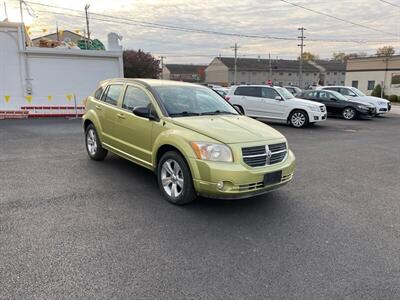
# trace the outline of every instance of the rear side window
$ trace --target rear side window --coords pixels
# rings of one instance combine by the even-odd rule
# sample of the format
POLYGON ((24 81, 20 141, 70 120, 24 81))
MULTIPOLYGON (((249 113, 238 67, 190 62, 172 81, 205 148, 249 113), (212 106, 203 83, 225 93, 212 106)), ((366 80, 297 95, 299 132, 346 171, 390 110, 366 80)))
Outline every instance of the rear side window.
POLYGON ((132 110, 136 107, 140 106, 143 107, 147 107, 151 102, 147 94, 141 89, 137 87, 133 86, 128 86, 125 93, 122 105, 122 108, 130 110, 132 110))
POLYGON ((102 86, 100 87, 95 91, 94 96, 95 99, 100 100, 101 98, 101 96, 104 90, 104 87, 102 86))
POLYGON ((105 93, 104 92, 101 100, 108 103, 113 105, 117 105, 117 103, 123 87, 124 86, 120 84, 118 85, 109 85, 105 93))
POLYGON ((315 91, 312 91, 305 93, 305 96, 308 97, 315 97, 316 96, 316 92, 315 91))
POLYGON ((254 87, 248 86, 250 87, 239 87, 236 89, 234 94, 237 95, 247 96, 254 97, 261 97, 261 87, 254 87))
POLYGON ((329 92, 325 91, 320 91, 318 94, 318 98, 324 100, 329 100, 331 98, 331 94, 329 92))
POLYGON ((262 88, 262 97, 264 98, 275 99, 275 97, 280 96, 274 89, 270 88, 262 88))

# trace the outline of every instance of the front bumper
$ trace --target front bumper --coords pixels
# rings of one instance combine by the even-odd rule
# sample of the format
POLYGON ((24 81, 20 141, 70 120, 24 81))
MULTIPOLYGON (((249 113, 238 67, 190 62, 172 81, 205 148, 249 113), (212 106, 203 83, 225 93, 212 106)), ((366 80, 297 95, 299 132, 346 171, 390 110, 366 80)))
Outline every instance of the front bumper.
POLYGON ((311 123, 325 121, 327 118, 327 113, 326 111, 324 112, 313 112, 309 113, 309 122, 311 123))
POLYGON ((194 185, 196 192, 200 195, 212 198, 217 198, 232 199, 245 198, 265 193, 278 188, 288 183, 292 180, 294 173, 296 164, 294 154, 289 150, 285 160, 279 163, 262 167, 252 168, 244 165, 240 162, 230 163, 225 163, 199 160, 195 159, 191 160, 192 169, 195 168, 197 176, 193 178, 194 185), (282 170, 281 182, 270 185, 264 186, 263 180, 265 174, 282 170), (217 182, 224 182, 222 189, 217 187, 217 182))
POLYGON ((379 114, 383 114, 389 112, 391 108, 391 104, 379 105, 380 104, 376 105, 376 112, 377 116, 379 114))

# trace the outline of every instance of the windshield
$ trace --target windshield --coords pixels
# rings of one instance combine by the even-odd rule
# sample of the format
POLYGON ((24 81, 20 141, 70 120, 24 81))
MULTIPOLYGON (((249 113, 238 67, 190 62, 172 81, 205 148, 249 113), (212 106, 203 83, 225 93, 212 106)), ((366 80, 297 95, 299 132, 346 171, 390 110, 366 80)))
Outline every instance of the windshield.
POLYGON ((295 98, 292 93, 291 93, 285 88, 280 87, 276 87, 276 89, 285 100, 286 98, 286 100, 295 98))
POLYGON ((351 89, 356 95, 361 96, 367 96, 365 94, 358 89, 353 87, 351 89))
POLYGON ((330 91, 336 98, 337 99, 343 101, 348 101, 348 98, 347 98, 338 92, 334 91, 330 91))
POLYGON ((155 86, 154 88, 158 94, 166 110, 171 117, 203 115, 230 114, 238 115, 237 111, 220 96, 209 88, 198 86, 177 86, 169 85, 167 86, 155 86))

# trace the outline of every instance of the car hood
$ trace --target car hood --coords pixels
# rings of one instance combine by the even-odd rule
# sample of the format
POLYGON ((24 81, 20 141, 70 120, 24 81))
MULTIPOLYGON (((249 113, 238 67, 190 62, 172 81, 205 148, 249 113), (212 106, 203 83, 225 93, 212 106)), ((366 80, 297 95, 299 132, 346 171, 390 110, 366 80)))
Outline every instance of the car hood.
POLYGON ((375 107, 375 106, 368 102, 364 101, 365 102, 361 101, 358 101, 358 98, 353 98, 351 99, 347 99, 347 101, 353 104, 357 104, 366 106, 367 107, 371 107, 371 108, 375 107))
POLYGON ((357 97, 353 97, 354 100, 358 102, 365 102, 373 104, 378 104, 378 102, 383 102, 387 104, 389 101, 385 99, 372 96, 359 96, 357 97))
POLYGON ((172 118, 171 120, 174 124, 194 131, 223 143, 228 144, 253 142, 262 141, 273 139, 283 139, 284 137, 281 133, 267 125, 258 121, 245 116, 220 115, 218 116, 199 116, 172 118))
POLYGON ((295 101, 297 103, 309 106, 322 106, 323 104, 319 102, 318 102, 304 99, 296 98, 292 98, 294 99, 290 99, 286 101, 295 101))

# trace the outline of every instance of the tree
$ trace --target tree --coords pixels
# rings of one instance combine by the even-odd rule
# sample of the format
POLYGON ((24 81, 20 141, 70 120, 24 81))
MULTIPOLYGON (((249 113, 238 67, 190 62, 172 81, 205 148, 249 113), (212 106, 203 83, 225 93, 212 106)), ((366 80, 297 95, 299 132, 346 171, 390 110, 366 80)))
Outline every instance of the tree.
MULTIPOLYGON (((319 58, 319 56, 314 54, 310 52, 303 52, 303 57, 302 55, 303 60, 312 61, 318 60, 319 58)), ((300 59, 300 57, 297 58, 300 59)))
POLYGON ((393 47, 391 46, 383 46, 385 47, 378 48, 377 52, 376 50, 376 55, 381 57, 386 56, 393 56, 395 53, 395 51, 393 47))
POLYGON ((346 62, 348 59, 360 57, 364 57, 368 56, 368 54, 364 52, 353 53, 349 53, 347 54, 343 52, 334 52, 333 55, 333 60, 342 61, 346 62))
POLYGON ((156 59, 149 53, 147 53, 139 49, 138 51, 132 50, 126 50, 123 52, 124 74, 125 78, 158 78, 161 71, 160 65, 160 61, 156 59))
POLYGON ((371 96, 380 97, 381 97, 382 89, 381 85, 379 84, 377 84, 374 88, 371 94, 371 96))

